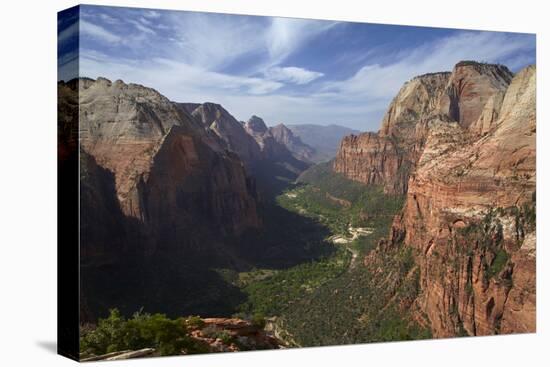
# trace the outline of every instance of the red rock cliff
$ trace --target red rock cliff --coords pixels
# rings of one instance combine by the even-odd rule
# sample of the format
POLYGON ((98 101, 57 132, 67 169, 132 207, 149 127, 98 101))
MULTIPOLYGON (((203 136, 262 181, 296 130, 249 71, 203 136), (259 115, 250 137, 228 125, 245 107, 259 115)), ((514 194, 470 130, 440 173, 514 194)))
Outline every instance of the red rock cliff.
POLYGON ((121 209, 125 216, 139 221, 156 247, 191 239, 192 235, 208 224, 212 231, 220 235, 241 233, 244 229, 259 226, 255 197, 256 193, 253 182, 248 178, 242 162, 237 155, 227 150, 224 142, 186 112, 154 90, 142 86, 99 78, 95 81, 84 79, 80 81, 80 140, 83 151, 94 159, 95 163, 103 169, 111 172, 114 178, 114 189, 121 209))
POLYGON ((379 132, 345 137, 333 165, 334 170, 362 183, 382 185, 388 193, 406 194, 406 201, 402 214, 395 218, 391 234, 393 245, 413 247, 421 270, 421 295, 414 304, 426 315, 435 337, 519 332, 533 332, 535 328, 535 148, 535 66, 527 67, 514 77, 506 67, 472 62, 461 62, 449 73, 429 74, 415 78, 404 85, 389 107, 379 132))
POLYGON ((402 237, 405 245, 412 246, 417 250, 417 260, 420 265, 422 294, 418 301, 430 320, 435 336, 452 336, 462 332, 471 335, 535 331, 535 251, 534 194, 536 186, 535 175, 535 137, 536 125, 535 102, 535 67, 528 67, 516 75, 506 91, 502 105, 498 112, 499 118, 484 136, 473 135, 456 123, 435 122, 428 136, 425 148, 414 173, 410 178, 406 202, 402 217, 397 219, 393 229, 394 240, 402 237))

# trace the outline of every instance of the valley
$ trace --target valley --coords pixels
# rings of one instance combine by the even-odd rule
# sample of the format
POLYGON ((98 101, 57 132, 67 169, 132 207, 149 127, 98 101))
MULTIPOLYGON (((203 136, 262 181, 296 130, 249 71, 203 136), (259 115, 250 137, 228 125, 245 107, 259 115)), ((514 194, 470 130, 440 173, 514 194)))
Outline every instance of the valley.
POLYGON ((402 204, 402 197, 386 196, 379 187, 367 189, 362 185, 331 172, 329 164, 323 164, 305 172, 295 185, 277 197, 277 203, 286 209, 317 221, 330 230, 323 240, 333 245, 336 251, 326 258, 273 273, 263 269, 256 270, 252 279, 241 285, 249 300, 242 307, 241 315, 260 313, 276 324, 281 334, 291 338, 290 343, 301 346, 310 346, 391 340, 419 339, 430 335, 429 331, 417 324, 407 312, 398 311, 399 301, 408 298, 413 299, 418 288, 414 266, 409 253, 397 251, 387 254, 377 250, 380 240, 388 235, 393 217, 402 204), (392 286, 383 290, 375 283, 382 277, 398 277, 397 273, 389 266, 382 276, 373 265, 381 261, 390 264, 394 262, 405 275, 406 281, 402 284, 392 284, 391 280, 386 281, 392 286), (334 202, 337 194, 344 204, 334 202))

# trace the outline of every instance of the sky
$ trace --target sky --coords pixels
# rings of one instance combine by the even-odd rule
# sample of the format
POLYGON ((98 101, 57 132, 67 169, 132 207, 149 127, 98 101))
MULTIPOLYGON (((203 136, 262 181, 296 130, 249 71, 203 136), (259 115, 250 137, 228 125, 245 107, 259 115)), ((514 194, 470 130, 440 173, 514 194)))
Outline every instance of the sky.
POLYGON ((430 72, 449 71, 462 59, 504 64, 515 72, 535 62, 535 34, 527 34, 374 24, 273 17, 267 17, 84 5, 59 14, 58 20, 58 79, 67 80, 76 76, 93 78, 102 77, 150 86, 175 102, 218 102, 239 120, 246 120, 252 115, 259 115, 269 124, 337 124, 364 131, 376 131, 389 104, 404 82, 418 75, 430 72))

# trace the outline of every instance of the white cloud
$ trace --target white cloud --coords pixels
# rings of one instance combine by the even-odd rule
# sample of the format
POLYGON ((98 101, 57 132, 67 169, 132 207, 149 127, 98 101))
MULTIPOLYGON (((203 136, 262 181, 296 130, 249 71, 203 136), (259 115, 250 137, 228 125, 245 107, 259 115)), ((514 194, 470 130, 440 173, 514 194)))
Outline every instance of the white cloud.
POLYGON ((156 35, 156 32, 154 30, 143 24, 139 21, 128 19, 130 20, 126 20, 130 23, 138 30, 147 34, 154 35, 156 35))
POLYGON ((62 31, 58 33, 58 44, 62 44, 66 42, 68 40, 73 37, 77 37, 79 28, 78 22, 75 22, 69 26, 62 31))
POLYGON ((189 101, 187 96, 225 93, 230 94, 251 95, 261 95, 274 92, 284 85, 279 82, 261 78, 237 76, 209 71, 202 68, 177 61, 159 58, 144 63, 125 59, 114 59, 92 50, 81 50, 81 76, 96 78, 101 76, 113 79, 122 79, 130 82, 134 82, 153 87, 166 93, 170 97, 179 101, 189 101))
POLYGON ((450 71, 456 63, 462 60, 471 60, 491 62, 498 62, 519 52, 529 49, 532 45, 526 38, 516 37, 501 33, 485 32, 463 32, 447 37, 431 43, 425 44, 416 48, 403 50, 397 56, 398 62, 382 65, 374 63, 365 65, 351 77, 345 80, 325 83, 322 89, 325 92, 331 92, 343 98, 358 98, 367 99, 377 98, 390 99, 395 95, 404 82, 418 75, 430 72, 445 71, 450 71))
MULTIPOLYGON (((493 62, 510 59, 533 46, 525 38, 503 33, 475 32, 463 32, 413 48, 404 49, 393 55, 394 63, 383 64, 372 61, 380 53, 367 50, 361 55, 354 51, 334 58, 352 57, 364 64, 350 77, 343 80, 330 80, 331 75, 295 66, 281 66, 315 37, 330 29, 336 23, 282 18, 264 18, 194 13, 165 13, 162 24, 153 23, 157 31, 163 25, 174 31, 163 39, 154 36, 149 31, 131 32, 122 38, 99 27, 83 26, 87 34, 104 41, 147 51, 147 57, 139 59, 124 59, 86 51, 81 54, 81 75, 95 78, 99 76, 138 83, 155 88, 172 100, 196 102, 212 101, 222 104, 240 120, 255 114, 265 117, 267 122, 343 124, 364 130, 376 130, 389 102, 405 81, 417 75, 429 72, 451 70, 456 62, 465 59, 493 62), (239 75, 228 72, 233 64, 241 66, 239 75), (291 88, 290 85, 308 85, 300 88, 291 88), (148 55, 164 55, 155 58, 148 55)), ((146 28, 154 17, 141 14, 144 18, 129 19, 146 28)), ((515 63, 520 64, 524 59, 516 58, 515 63)))
POLYGON ((333 22, 287 18, 283 18, 273 17, 270 26, 267 30, 266 37, 266 44, 270 57, 270 65, 275 65, 280 63, 309 40, 332 27, 337 23, 333 22))
POLYGON ((81 19, 79 22, 80 26, 80 31, 82 35, 86 35, 92 38, 108 43, 118 43, 121 41, 121 37, 109 31, 102 27, 81 19))
POLYGON ((217 14, 195 13, 176 13, 169 17, 171 25, 176 29, 175 37, 181 49, 175 50, 172 57, 179 58, 184 62, 213 70, 221 68, 240 58, 255 57, 259 60, 256 65, 251 66, 250 74, 262 73, 267 68, 279 65, 306 42, 333 26, 334 22, 283 18, 265 18, 217 14))
POLYGON ((144 16, 148 18, 152 18, 155 19, 160 17, 162 15, 158 12, 153 10, 149 10, 144 12, 144 16))
POLYGON ((295 67, 273 67, 268 69, 264 73, 265 77, 271 80, 301 85, 307 84, 321 77, 325 74, 319 72, 311 71, 303 68, 295 67))
POLYGON ((169 16, 170 22, 175 30, 173 37, 176 41, 177 47, 172 50, 172 57, 189 64, 212 70, 217 69, 245 55, 260 51, 262 47, 261 27, 256 23, 251 21, 246 17, 242 17, 219 14, 193 13, 174 13, 169 16))

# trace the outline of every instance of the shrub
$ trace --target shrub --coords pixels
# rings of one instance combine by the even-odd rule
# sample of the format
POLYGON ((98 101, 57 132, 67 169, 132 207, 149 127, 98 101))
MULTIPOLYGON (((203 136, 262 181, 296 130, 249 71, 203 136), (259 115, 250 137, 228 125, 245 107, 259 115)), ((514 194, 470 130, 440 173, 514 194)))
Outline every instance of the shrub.
MULTIPOLYGON (((207 348, 187 335, 186 320, 182 319, 169 319, 163 314, 144 314, 140 312, 134 314, 132 318, 127 320, 114 308, 106 319, 100 319, 96 328, 85 333, 81 338, 81 350, 86 353, 98 355, 121 350, 133 350, 145 348, 155 348, 162 355, 179 355, 183 349, 188 353, 197 353, 206 352, 207 348)), ((193 318, 192 323, 196 324, 197 320, 193 318)))
POLYGON ((203 320, 198 316, 191 316, 186 319, 185 320, 185 325, 190 329, 201 329, 203 328, 205 324, 203 320))
POLYGON ((488 270, 488 274, 489 278, 491 278, 497 275, 501 272, 508 260, 509 256, 505 250, 503 249, 499 249, 493 261, 488 270))
POLYGON ((253 316, 251 321, 253 325, 261 329, 265 328, 266 322, 264 315, 260 313, 257 313, 253 316))

